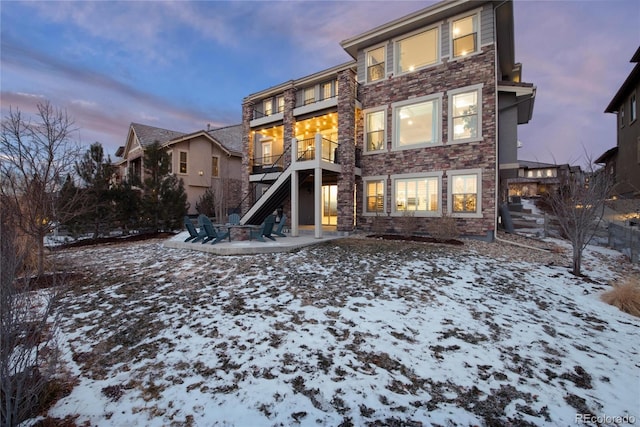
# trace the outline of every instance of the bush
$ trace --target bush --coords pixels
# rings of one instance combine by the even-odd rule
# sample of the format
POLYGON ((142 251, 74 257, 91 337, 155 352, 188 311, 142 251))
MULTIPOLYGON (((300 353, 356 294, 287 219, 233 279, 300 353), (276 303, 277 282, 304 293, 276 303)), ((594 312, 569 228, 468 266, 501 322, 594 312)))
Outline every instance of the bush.
POLYGON ((446 241, 447 240, 457 239, 460 235, 455 218, 443 213, 442 217, 430 219, 427 226, 427 230, 430 236, 438 240, 446 241))
POLYGON ((601 299, 608 304, 612 305, 627 313, 640 318, 640 282, 637 278, 633 279, 628 277, 619 284, 614 284, 612 289, 602 294, 601 299))

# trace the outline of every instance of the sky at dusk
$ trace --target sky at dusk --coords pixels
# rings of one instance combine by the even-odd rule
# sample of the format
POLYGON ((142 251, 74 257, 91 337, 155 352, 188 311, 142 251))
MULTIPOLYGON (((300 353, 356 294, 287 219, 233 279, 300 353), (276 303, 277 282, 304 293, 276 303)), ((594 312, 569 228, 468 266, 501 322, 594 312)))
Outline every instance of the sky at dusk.
MULTIPOLYGON (((0 79, 2 118, 7 116, 10 106, 31 115, 37 103, 46 100, 68 111, 79 130, 77 137, 84 146, 99 141, 113 157, 117 147, 124 144, 131 121, 184 132, 240 123, 242 98, 260 90, 349 61, 350 57, 340 46, 340 41, 432 4, 427 1, 322 1, 300 2, 278 1, 130 1, 122 2, 36 1, 22 2, 0 1, 1 24, 0 79)), ((633 67, 629 60, 640 44, 640 0, 588 1, 514 1, 516 61, 523 63, 523 80, 538 86, 532 122, 519 127, 520 160, 582 164, 585 152, 596 157, 616 144, 616 116, 603 112, 633 67)))

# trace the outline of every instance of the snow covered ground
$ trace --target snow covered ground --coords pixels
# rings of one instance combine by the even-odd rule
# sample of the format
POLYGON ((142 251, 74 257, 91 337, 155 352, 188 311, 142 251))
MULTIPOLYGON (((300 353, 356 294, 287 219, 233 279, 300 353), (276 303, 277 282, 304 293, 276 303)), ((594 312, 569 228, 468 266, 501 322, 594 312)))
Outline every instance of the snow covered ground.
POLYGON ((60 343, 69 375, 79 378, 74 390, 48 411, 51 417, 77 416, 77 425, 149 426, 398 425, 425 426, 512 425, 573 425, 590 417, 608 426, 628 419, 640 424, 640 320, 600 301, 599 296, 620 273, 640 274, 616 252, 594 246, 585 253, 585 279, 568 273, 570 256, 535 252, 502 243, 468 242, 461 247, 348 238, 285 253, 244 256, 222 256, 163 247, 161 240, 63 250, 56 254, 85 276, 66 295, 60 308, 60 343))

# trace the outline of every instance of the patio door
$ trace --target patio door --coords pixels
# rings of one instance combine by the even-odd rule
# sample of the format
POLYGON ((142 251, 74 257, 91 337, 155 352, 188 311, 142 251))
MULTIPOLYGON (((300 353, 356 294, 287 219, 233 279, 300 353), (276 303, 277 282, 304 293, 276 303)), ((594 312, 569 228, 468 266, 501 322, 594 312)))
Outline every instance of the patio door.
POLYGON ((322 185, 322 225, 337 225, 337 185, 322 185))

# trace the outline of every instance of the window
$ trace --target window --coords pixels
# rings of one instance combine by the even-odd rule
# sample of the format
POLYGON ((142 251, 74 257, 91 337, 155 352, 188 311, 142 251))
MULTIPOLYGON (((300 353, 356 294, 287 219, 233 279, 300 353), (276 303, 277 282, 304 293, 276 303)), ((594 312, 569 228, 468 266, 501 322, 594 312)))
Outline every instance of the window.
POLYGON ((283 112, 285 104, 283 95, 280 95, 276 97, 277 111, 279 113, 283 112))
POLYGON ((624 125, 624 121, 625 111, 624 106, 623 104, 620 108, 619 115, 620 127, 622 128, 624 125))
POLYGON ((263 111, 265 116, 269 116, 273 114, 273 99, 271 98, 268 99, 263 101, 263 111))
POLYGON ((327 82, 322 84, 321 87, 321 95, 323 100, 332 98, 334 95, 335 97, 333 89, 335 85, 335 81, 331 81, 333 82, 327 82))
POLYGON ((396 42, 395 56, 396 64, 396 73, 400 74, 413 71, 422 67, 436 63, 439 59, 438 54, 438 29, 434 28, 396 42))
POLYGON ((468 88, 463 88, 449 92, 449 130, 451 142, 464 142, 477 140, 481 139, 481 116, 480 112, 481 100, 481 85, 468 88))
POLYGON ((187 161, 187 157, 188 153, 185 151, 180 151, 179 154, 179 173, 182 174, 186 174, 188 169, 187 168, 188 164, 187 161))
POLYGON ((427 97, 429 98, 420 98, 417 102, 414 100, 401 102, 393 107, 394 127, 394 149, 400 149, 424 145, 436 144, 440 142, 440 98, 427 97))
POLYGON ((304 105, 307 105, 315 102, 315 87, 312 87, 304 89, 304 105))
POLYGON ((166 153, 168 154, 168 159, 169 169, 168 171, 170 174, 173 173, 173 155, 172 157, 173 152, 174 151, 170 150, 166 153))
POLYGON ((630 124, 634 122, 637 118, 637 110, 636 95, 637 94, 633 93, 630 98, 630 105, 629 116, 630 124))
POLYGON ((380 178, 378 179, 373 179, 365 180, 365 214, 376 214, 385 212, 385 178, 380 178))
POLYGON ((215 156, 212 156, 212 177, 219 177, 219 157, 215 156))
POLYGON ((448 171, 449 177, 448 196, 450 212, 455 216, 481 217, 481 171, 479 170, 448 171))
POLYGON ((385 127, 386 119, 386 115, 384 110, 379 110, 365 113, 365 152, 384 150, 386 147, 385 127))
POLYGON ((467 55, 476 52, 478 44, 477 43, 477 15, 474 15, 453 21, 452 28, 453 54, 454 58, 467 55))
POLYGON ((369 82, 374 82, 383 79, 385 75, 385 55, 386 55, 384 46, 371 50, 367 52, 366 61, 366 68, 367 72, 366 81, 369 82))
POLYGON ((399 214, 410 213, 426 215, 432 215, 440 213, 439 201, 440 197, 440 176, 419 176, 405 177, 400 176, 393 177, 394 199, 395 197, 394 213, 399 214))
POLYGON ((270 165, 272 161, 272 144, 271 140, 266 142, 262 142, 261 147, 262 145, 262 160, 264 165, 270 165))

